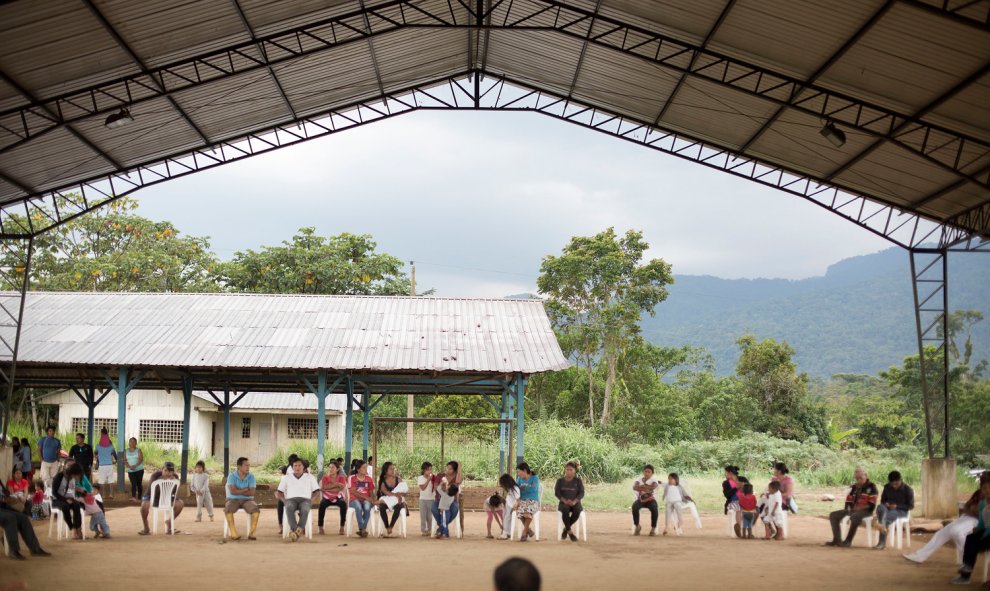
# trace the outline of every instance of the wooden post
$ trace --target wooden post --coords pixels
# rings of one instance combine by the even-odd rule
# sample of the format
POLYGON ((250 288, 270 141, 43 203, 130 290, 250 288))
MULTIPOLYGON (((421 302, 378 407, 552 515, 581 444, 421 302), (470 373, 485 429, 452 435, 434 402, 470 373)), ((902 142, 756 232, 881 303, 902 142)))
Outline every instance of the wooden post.
POLYGON ((441 435, 440 458, 440 467, 445 466, 446 462, 445 461, 445 423, 441 423, 441 435))
POLYGON ((372 445, 372 458, 377 462, 378 455, 377 448, 377 419, 373 418, 371 421, 372 445))

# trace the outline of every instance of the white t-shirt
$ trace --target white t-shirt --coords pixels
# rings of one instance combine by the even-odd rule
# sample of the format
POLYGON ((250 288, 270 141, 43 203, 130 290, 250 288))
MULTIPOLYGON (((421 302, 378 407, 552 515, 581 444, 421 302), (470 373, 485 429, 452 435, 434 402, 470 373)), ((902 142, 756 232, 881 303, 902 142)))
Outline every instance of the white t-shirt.
POLYGON ((278 486, 277 490, 283 493, 287 499, 296 498, 311 498, 315 492, 319 491, 320 487, 313 475, 305 471, 301 477, 297 478, 294 473, 290 472, 283 476, 278 486))
POLYGON ((420 494, 420 498, 425 500, 427 496, 431 497, 435 495, 436 491, 435 488, 435 484, 433 480, 427 478, 421 474, 417 478, 417 485, 421 487, 420 494), (422 487, 425 483, 425 488, 422 487))
POLYGON ((656 492, 656 488, 659 484, 658 480, 654 477, 651 476, 650 478, 644 481, 642 476, 635 480, 633 486, 634 500, 640 500, 641 493, 635 490, 635 486, 653 486, 654 490, 652 494, 655 499, 656 492))
POLYGON ((664 485, 664 497, 666 503, 676 503, 684 501, 680 486, 667 484, 664 485))
POLYGON ((780 492, 769 493, 766 502, 766 513, 768 516, 779 517, 782 513, 783 508, 782 505, 782 496, 780 492), (776 505, 776 510, 774 509, 776 505))
POLYGON ((506 495, 505 500, 505 506, 510 512, 517 502, 520 496, 520 490, 518 486, 514 486, 506 495))
POLYGON ((439 494, 438 507, 439 510, 448 510, 451 506, 456 500, 455 496, 448 495, 446 490, 438 487, 437 492, 438 496, 439 494))

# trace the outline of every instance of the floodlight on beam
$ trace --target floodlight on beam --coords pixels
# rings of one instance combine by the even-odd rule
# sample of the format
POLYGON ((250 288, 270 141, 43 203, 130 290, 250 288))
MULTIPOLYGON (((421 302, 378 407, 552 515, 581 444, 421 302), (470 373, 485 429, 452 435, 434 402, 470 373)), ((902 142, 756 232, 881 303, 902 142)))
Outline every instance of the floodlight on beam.
POLYGON ((842 147, 846 141, 846 134, 832 122, 828 122, 820 131, 821 135, 824 137, 837 148, 842 147))
POLYGON ((121 108, 118 112, 110 114, 105 121, 105 127, 109 129, 115 129, 123 126, 133 121, 134 119, 126 108, 121 108))

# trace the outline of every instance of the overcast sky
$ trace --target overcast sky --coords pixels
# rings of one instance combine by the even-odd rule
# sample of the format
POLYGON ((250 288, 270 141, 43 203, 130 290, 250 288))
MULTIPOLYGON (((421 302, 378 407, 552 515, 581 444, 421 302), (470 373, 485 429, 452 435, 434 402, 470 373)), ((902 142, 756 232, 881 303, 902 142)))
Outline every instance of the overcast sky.
POLYGON ((778 277, 796 279, 820 275, 837 260, 888 248, 887 242, 802 199, 689 162, 537 114, 466 112, 416 112, 157 185, 137 193, 143 216, 173 221, 184 233, 210 236, 215 251, 226 260, 237 250, 286 241, 298 227, 315 226, 323 234, 371 233, 381 250, 417 264, 417 283, 446 296, 496 297, 533 291, 542 256, 558 253, 572 235, 591 235, 613 225, 619 233, 631 228, 642 230, 651 246, 650 255, 672 262, 675 274, 707 274, 728 278, 778 277))

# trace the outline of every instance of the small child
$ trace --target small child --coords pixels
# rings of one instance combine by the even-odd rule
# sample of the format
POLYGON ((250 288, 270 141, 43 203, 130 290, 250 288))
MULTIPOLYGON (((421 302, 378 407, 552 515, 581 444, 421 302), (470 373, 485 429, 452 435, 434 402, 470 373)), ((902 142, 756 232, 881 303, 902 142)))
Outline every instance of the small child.
POLYGON ((417 479, 417 484, 420 490, 419 499, 419 508, 421 535, 427 537, 431 535, 430 526, 433 506, 436 489, 439 479, 433 474, 431 462, 426 461, 421 464, 421 473, 417 479))
POLYGON ((213 502, 209 486, 209 475, 206 473, 205 462, 201 460, 196 463, 194 473, 190 482, 190 491, 196 495, 197 514, 195 521, 200 523, 202 519, 202 510, 205 505, 211 522, 214 521, 213 502))
POLYGON ((692 498, 681 484, 678 473, 669 473, 667 483, 663 485, 663 498, 665 502, 665 514, 664 527, 662 535, 666 536, 670 525, 673 524, 674 533, 679 536, 683 533, 683 518, 681 514, 682 509, 687 508, 688 504, 693 502, 692 498))
POLYGON ((499 485, 502 491, 504 499, 501 524, 502 528, 501 540, 510 538, 511 531, 512 527, 513 513, 520 497, 520 490, 515 481, 509 474, 503 474, 499 479, 499 485))
POLYGON ((753 488, 752 484, 745 484, 739 497, 739 502, 742 513, 742 538, 747 539, 754 539, 752 528, 757 519, 757 499, 753 492, 753 488))
POLYGON ((762 520, 765 525, 765 540, 773 539, 777 539, 779 529, 783 527, 782 508, 782 496, 780 492, 780 483, 775 480, 769 483, 766 501, 763 507, 762 520))
POLYGON ((110 540, 110 529, 106 520, 104 506, 99 484, 93 484, 93 493, 87 494, 83 497, 83 507, 86 515, 90 515, 90 520, 89 529, 94 532, 94 537, 103 537, 110 540))
POLYGON ((487 520, 487 539, 494 539, 492 532, 492 521, 495 520, 500 528, 504 530, 502 515, 503 498, 494 492, 490 497, 487 498, 484 504, 487 520))
POLYGON ((44 492, 41 488, 35 487, 31 497, 32 505, 32 520, 37 520, 44 519, 49 517, 49 508, 44 502, 44 492))

